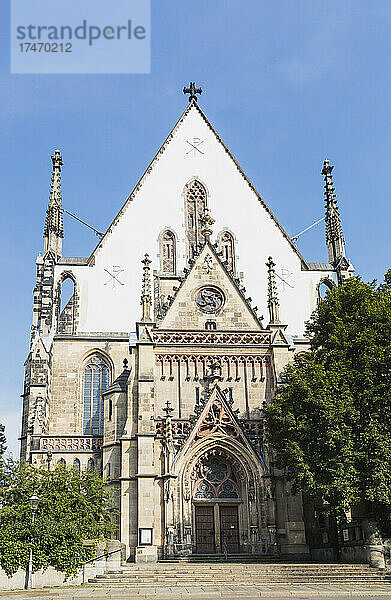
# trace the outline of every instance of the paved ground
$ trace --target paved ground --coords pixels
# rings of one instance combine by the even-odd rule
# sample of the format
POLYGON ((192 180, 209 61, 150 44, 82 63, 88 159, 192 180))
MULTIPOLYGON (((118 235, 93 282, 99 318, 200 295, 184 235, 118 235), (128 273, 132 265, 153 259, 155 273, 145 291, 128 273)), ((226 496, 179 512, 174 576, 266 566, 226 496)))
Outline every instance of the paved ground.
POLYGON ((321 584, 315 585, 301 584, 292 585, 270 584, 257 586, 229 586, 175 587, 157 587, 145 588, 138 590, 133 588, 125 590, 121 589, 86 586, 25 591, 0 591, 0 600, 87 600, 139 600, 143 599, 160 600, 211 600, 219 597, 225 600, 253 600, 261 598, 272 598, 276 600, 284 600, 288 598, 293 598, 297 600, 319 598, 319 600, 340 600, 348 598, 364 598, 372 600, 384 600, 388 597, 391 598, 391 584, 358 586, 321 584))

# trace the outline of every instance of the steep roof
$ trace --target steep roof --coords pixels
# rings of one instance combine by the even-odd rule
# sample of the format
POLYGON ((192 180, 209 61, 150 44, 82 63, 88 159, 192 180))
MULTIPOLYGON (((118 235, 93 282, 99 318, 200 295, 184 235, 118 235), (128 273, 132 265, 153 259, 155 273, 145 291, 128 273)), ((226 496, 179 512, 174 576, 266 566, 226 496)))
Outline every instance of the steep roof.
POLYGON ((183 122, 192 110, 196 110, 212 132, 218 142, 223 148, 230 158, 239 172, 264 208, 276 225, 295 253, 301 261, 302 266, 306 271, 308 268, 308 264, 284 229, 242 168, 239 163, 198 104, 197 101, 192 100, 187 106, 148 166, 132 191, 106 231, 104 235, 99 241, 88 259, 89 265, 93 262, 95 253, 102 247, 108 235, 110 234, 130 202, 133 201, 148 176, 152 171, 158 161, 164 153, 167 147, 174 137, 183 122))

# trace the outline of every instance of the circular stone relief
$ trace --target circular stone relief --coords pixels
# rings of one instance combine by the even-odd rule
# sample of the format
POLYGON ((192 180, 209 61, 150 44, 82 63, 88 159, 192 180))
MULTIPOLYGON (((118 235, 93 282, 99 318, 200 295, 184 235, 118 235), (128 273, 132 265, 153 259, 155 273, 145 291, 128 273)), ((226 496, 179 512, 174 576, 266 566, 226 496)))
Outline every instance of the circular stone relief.
POLYGON ((199 309, 208 314, 215 313, 223 307, 225 299, 223 292, 219 288, 210 286, 205 286, 197 291, 195 300, 197 305, 199 309))

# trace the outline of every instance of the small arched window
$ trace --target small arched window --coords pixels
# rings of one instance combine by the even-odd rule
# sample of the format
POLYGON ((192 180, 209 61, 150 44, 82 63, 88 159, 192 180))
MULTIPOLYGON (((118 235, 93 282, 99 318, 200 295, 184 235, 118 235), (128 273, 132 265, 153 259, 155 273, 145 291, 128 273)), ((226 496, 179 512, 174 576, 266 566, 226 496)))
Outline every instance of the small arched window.
POLYGON ((58 466, 61 468, 65 468, 66 464, 66 462, 64 458, 60 458, 57 463, 57 467, 58 466))
POLYGON ((222 260, 226 263, 228 271, 235 272, 235 248, 234 237, 229 231, 225 231, 220 238, 220 251, 222 255, 222 260))
POLYGON ((112 420, 113 408, 113 402, 111 398, 110 397, 108 404, 108 421, 110 421, 112 420))
POLYGON ((160 249, 161 269, 162 273, 167 274, 174 275, 176 271, 176 242, 174 233, 169 230, 165 230, 161 236, 160 245, 160 249))
POLYGON ((110 379, 110 371, 108 366, 104 360, 98 356, 94 356, 88 362, 85 368, 84 375, 83 402, 84 400, 83 413, 83 435, 103 435, 104 412, 103 397, 102 395, 109 385, 110 379))
POLYGON ((319 302, 325 298, 327 293, 331 291, 335 286, 334 282, 327 278, 323 278, 319 283, 317 287, 318 301, 319 302))
POLYGON ((57 312, 58 316, 57 329, 58 333, 73 335, 76 331, 76 322, 77 302, 75 282, 72 274, 65 273, 59 281, 57 289, 57 312))
POLYGON ((189 251, 189 257, 192 258, 198 251, 204 242, 204 237, 201 232, 201 217, 204 215, 207 204, 207 195, 205 187, 197 180, 193 180, 185 186, 185 202, 186 228, 189 251))
POLYGON ((78 472, 80 472, 81 465, 80 464, 80 460, 76 458, 73 463, 73 469, 78 472))
POLYGON ((90 471, 95 471, 95 464, 93 459, 91 458, 90 458, 87 463, 87 470, 90 471))

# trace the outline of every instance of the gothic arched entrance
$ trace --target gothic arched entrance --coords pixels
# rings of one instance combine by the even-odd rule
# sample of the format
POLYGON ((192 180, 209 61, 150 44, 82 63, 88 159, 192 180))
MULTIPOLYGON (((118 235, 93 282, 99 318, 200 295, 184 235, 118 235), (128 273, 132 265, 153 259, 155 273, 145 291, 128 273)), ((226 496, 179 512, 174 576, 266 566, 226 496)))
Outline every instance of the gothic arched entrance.
POLYGON ((214 449, 205 453, 198 459, 191 472, 192 504, 192 512, 195 552, 201 554, 220 552, 235 553, 240 552, 240 521, 243 525, 244 516, 243 506, 243 481, 245 477, 244 471, 239 462, 222 449, 214 449))

